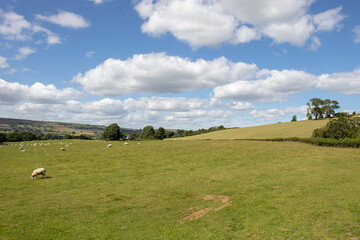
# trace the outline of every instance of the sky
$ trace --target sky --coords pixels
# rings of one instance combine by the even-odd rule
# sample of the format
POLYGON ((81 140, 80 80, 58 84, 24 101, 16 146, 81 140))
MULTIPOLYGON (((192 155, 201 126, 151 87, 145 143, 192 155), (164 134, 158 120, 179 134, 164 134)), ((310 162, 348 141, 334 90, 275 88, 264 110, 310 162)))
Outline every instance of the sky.
POLYGON ((360 112, 360 0, 122 0, 1 0, 0 5, 0 117, 106 125, 117 123, 120 127, 141 129, 146 126, 193 130, 222 125, 226 127, 244 127, 291 121, 295 114, 298 120, 306 119, 306 104, 312 98, 337 100, 341 108, 337 111, 360 112))

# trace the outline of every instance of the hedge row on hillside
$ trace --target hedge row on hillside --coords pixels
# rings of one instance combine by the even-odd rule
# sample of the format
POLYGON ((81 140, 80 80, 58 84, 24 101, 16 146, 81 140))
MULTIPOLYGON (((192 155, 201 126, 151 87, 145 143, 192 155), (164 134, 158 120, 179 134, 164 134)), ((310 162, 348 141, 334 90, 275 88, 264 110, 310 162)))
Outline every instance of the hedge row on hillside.
POLYGON ((343 147, 360 148, 360 139, 358 138, 354 139, 348 138, 341 139, 323 138, 300 138, 294 137, 292 138, 281 138, 265 139, 262 141, 274 141, 295 142, 300 142, 307 143, 319 146, 338 147, 343 147))

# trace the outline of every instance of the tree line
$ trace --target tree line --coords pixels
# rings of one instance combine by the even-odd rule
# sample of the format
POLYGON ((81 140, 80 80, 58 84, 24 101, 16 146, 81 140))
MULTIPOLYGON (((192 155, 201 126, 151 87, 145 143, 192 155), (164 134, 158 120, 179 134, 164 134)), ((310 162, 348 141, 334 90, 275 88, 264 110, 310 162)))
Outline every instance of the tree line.
POLYGON ((155 131, 154 127, 149 125, 144 127, 140 132, 133 132, 128 137, 125 133, 121 132, 120 128, 115 122, 107 127, 103 133, 102 138, 106 140, 153 140, 151 139, 158 140, 162 140, 166 138, 170 138, 190 136, 215 131, 226 129, 223 125, 216 127, 212 127, 208 129, 190 130, 185 130, 179 129, 175 131, 173 130, 166 130, 162 127, 160 127, 155 131))
POLYGON ((18 132, 4 133, 0 133, 0 144, 4 142, 18 142, 27 141, 44 140, 48 140, 69 139, 82 139, 89 140, 93 139, 91 137, 84 134, 79 135, 75 135, 65 134, 65 136, 50 134, 41 134, 43 133, 35 134, 34 133, 27 131, 20 131, 18 132))

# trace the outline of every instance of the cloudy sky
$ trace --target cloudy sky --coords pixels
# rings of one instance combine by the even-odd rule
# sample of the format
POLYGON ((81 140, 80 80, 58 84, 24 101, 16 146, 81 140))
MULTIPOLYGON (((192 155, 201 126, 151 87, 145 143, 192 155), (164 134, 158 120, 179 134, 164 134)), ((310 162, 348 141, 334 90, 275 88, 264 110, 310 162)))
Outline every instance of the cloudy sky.
POLYGON ((0 117, 98 124, 118 123, 121 127, 142 128, 147 125, 156 127, 191 129, 208 128, 212 126, 240 127, 290 121, 294 114, 299 120, 305 118, 306 104, 313 97, 340 101, 341 111, 360 112, 360 1, 356 0, 118 0, 2 0, 0 4, 0 117))

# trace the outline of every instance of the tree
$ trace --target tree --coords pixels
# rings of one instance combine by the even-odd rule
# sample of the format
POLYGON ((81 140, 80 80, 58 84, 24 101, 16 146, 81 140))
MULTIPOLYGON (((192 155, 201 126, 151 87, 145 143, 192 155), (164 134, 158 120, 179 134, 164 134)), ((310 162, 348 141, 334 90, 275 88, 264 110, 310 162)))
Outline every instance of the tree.
POLYGON ((7 141, 10 142, 18 142, 22 141, 22 139, 18 132, 14 132, 7 134, 7 141))
POLYGON ((297 116, 295 115, 293 115, 291 122, 293 122, 297 121, 297 116))
POLYGON ((151 126, 145 126, 142 131, 140 135, 140 138, 143 139, 153 139, 155 135, 155 131, 153 127, 151 126))
POLYGON ((360 136, 360 119, 355 117, 345 116, 340 116, 340 117, 332 119, 324 128, 316 129, 315 129, 313 133, 313 137, 317 137, 332 138, 336 139, 349 138, 356 138, 360 136))
POLYGON ((161 127, 160 126, 156 132, 155 137, 155 138, 160 140, 164 140, 162 139, 166 138, 165 129, 161 127))
POLYGON ((323 118, 323 114, 322 109, 321 107, 324 101, 319 98, 312 98, 307 104, 307 116, 312 115, 314 115, 316 121, 319 118, 323 118))
POLYGON ((4 142, 6 142, 7 138, 5 133, 0 133, 0 144, 4 142))
POLYGON ((19 132, 19 135, 22 139, 22 141, 32 141, 37 139, 37 136, 34 134, 30 132, 26 132, 26 131, 24 132, 19 132))
POLYGON ((126 135, 120 131, 120 127, 115 123, 114 123, 110 125, 105 129, 102 138, 108 140, 114 140, 125 139, 126 137, 126 135))
POLYGON ((324 118, 324 114, 326 118, 334 117, 335 115, 335 110, 340 108, 339 104, 336 100, 332 100, 328 99, 323 100, 319 98, 313 98, 306 104, 307 106, 307 114, 306 114, 309 120, 313 118, 311 117, 314 116, 315 120, 324 118))
POLYGON ((135 140, 139 138, 140 137, 140 133, 134 132, 132 132, 129 137, 129 140, 135 140))

